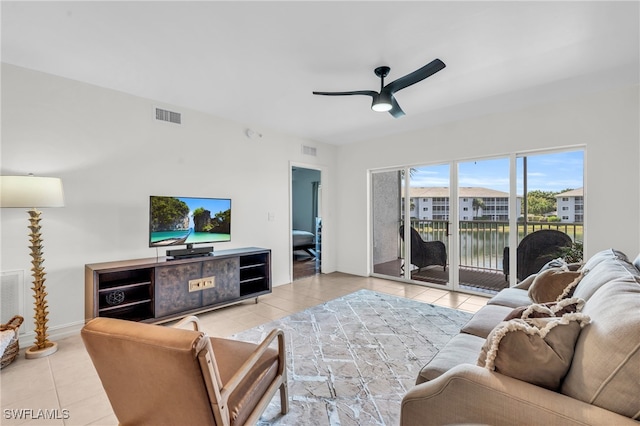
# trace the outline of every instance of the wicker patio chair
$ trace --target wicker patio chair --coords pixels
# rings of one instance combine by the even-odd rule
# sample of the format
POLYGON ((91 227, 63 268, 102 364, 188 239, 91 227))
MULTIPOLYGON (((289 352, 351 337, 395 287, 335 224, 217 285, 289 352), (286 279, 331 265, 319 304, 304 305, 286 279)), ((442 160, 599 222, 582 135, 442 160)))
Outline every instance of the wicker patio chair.
MULTIPOLYGON (((447 259, 446 248, 443 242, 439 241, 424 241, 418 232, 413 228, 411 228, 411 263, 418 268, 418 270, 431 265, 441 265, 446 272, 447 259)), ((399 234, 404 242, 404 226, 400 226, 399 234)))
MULTIPOLYGON (((567 234, 556 230, 546 229, 533 232, 527 235, 522 239, 517 248, 517 277, 520 282, 530 275, 536 273, 548 262, 560 256, 560 248, 571 246, 572 240, 567 234)), ((507 282, 509 275, 509 247, 505 247, 503 253, 503 271, 507 282)))

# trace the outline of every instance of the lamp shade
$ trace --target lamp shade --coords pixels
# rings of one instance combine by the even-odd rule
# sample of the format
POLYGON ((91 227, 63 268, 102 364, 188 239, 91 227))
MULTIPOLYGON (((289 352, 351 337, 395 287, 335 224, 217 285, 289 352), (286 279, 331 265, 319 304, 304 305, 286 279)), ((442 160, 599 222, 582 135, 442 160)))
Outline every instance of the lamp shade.
POLYGON ((390 111, 393 105, 392 104, 391 95, 383 91, 379 95, 374 97, 371 108, 374 111, 379 112, 383 112, 390 111))
POLYGON ((63 189, 61 179, 50 177, 38 177, 30 175, 28 176, 0 176, 0 207, 5 208, 31 208, 64 207, 64 202, 63 189))

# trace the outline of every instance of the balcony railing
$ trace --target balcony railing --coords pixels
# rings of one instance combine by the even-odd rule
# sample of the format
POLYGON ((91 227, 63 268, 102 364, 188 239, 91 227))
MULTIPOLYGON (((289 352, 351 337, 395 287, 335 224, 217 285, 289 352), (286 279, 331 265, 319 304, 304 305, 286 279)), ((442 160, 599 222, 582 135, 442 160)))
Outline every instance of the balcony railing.
MULTIPOLYGON (((487 221, 477 220, 473 221, 459 221, 460 249, 460 267, 497 271, 503 271, 503 255, 504 247, 509 245, 509 238, 511 227, 507 221, 487 221)), ((575 241, 583 241, 583 223, 547 222, 527 222, 526 227, 524 223, 517 223, 518 241, 521 241, 524 236, 533 232, 544 229, 551 229, 558 230, 567 234, 575 241)), ((438 240, 444 242, 449 254, 448 239, 448 221, 430 220, 419 220, 411 219, 411 225, 421 236, 426 241, 433 241, 438 240)))

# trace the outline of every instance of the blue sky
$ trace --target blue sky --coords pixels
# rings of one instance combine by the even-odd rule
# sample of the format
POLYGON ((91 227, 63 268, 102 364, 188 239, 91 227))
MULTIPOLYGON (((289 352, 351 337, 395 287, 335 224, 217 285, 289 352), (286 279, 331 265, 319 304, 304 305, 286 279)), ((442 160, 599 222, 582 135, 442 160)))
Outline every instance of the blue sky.
MULTIPOLYGON (((575 189, 583 186, 583 151, 573 151, 548 154, 527 155, 528 190, 538 190, 558 192, 568 188, 575 189)), ((459 187, 484 187, 509 193, 509 158, 491 160, 482 160, 459 163, 459 187)), ((416 167, 411 179, 413 187, 438 187, 449 186, 449 165, 433 166, 416 167)), ((523 158, 517 158, 518 193, 522 195, 523 158)))
POLYGON ((190 209, 189 214, 190 227, 194 227, 193 218, 193 211, 198 208, 201 207, 211 212, 211 217, 215 217, 217 213, 227 210, 231 208, 231 199, 199 198, 187 197, 175 197, 178 199, 186 203, 190 209))

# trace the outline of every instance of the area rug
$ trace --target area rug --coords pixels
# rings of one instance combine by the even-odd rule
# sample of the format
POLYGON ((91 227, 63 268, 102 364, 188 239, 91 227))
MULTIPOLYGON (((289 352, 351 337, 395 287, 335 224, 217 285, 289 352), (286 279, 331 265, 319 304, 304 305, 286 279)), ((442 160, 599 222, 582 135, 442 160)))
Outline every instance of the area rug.
POLYGON ((399 425, 401 398, 414 384, 419 370, 440 350, 472 315, 467 313, 367 290, 362 290, 261 326, 236 334, 234 338, 258 343, 274 328, 284 329, 287 345, 290 410, 287 415, 281 416, 279 396, 275 397, 259 421, 259 426, 274 425, 399 425))

